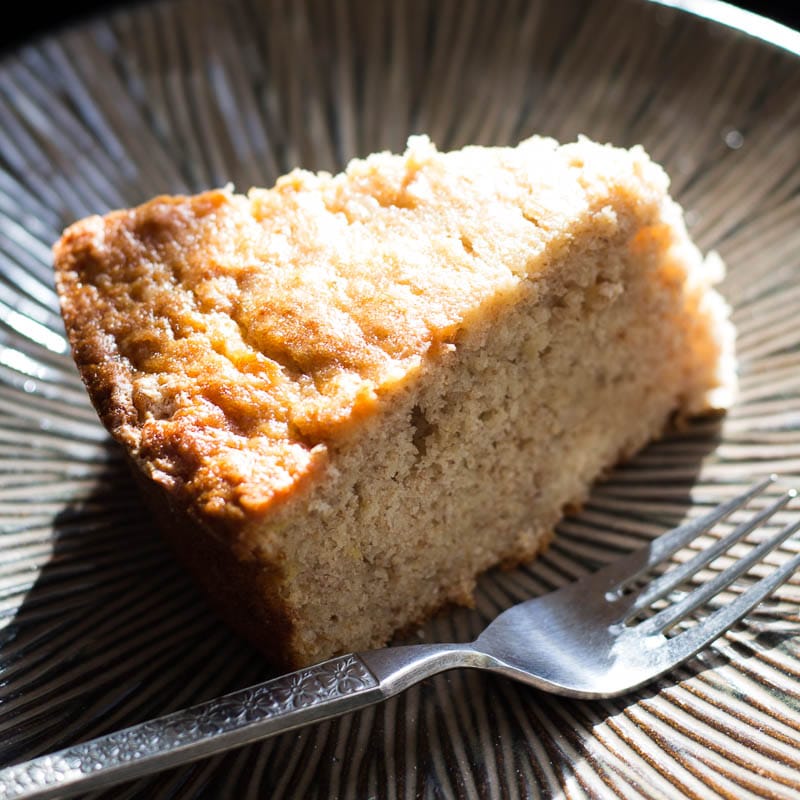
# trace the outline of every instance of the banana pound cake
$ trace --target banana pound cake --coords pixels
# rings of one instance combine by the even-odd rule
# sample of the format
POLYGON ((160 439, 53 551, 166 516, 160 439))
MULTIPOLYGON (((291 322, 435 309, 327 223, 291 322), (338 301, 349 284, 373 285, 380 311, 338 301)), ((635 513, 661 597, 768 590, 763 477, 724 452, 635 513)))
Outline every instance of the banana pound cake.
POLYGON ((251 639, 276 665, 299 666, 345 651, 378 646, 447 602, 469 603, 477 575, 493 565, 530 559, 545 547, 565 507, 581 503, 598 475, 660 434, 672 413, 696 413, 726 404, 731 351, 725 305, 712 288, 722 269, 717 258, 704 260, 689 240, 663 171, 638 147, 628 151, 581 140, 566 146, 532 137, 515 148, 470 148, 442 154, 424 137, 413 137, 404 155, 379 154, 353 161, 340 176, 295 170, 270 189, 252 189, 246 197, 224 189, 187 197, 159 197, 137 208, 91 217, 70 226, 54 249, 57 282, 74 357, 99 415, 126 451, 173 547, 231 625, 251 639))

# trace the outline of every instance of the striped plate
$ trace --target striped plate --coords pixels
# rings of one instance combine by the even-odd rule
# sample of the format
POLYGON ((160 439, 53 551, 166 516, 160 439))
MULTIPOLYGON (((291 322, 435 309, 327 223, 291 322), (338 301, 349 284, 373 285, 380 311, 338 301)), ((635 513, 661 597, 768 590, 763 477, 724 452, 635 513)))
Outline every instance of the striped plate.
MULTIPOLYGON (((568 140, 580 133, 625 146, 641 142, 668 170, 699 245, 720 251, 730 268, 724 291, 732 304, 739 336, 741 399, 725 420, 696 422, 610 474, 581 514, 565 521, 550 552, 529 567, 484 578, 474 610, 445 613, 419 632, 429 640, 467 639, 506 606, 559 585, 663 531, 687 512, 704 510, 769 471, 800 476, 800 35, 712 0, 538 0, 407 0, 403 2, 312 0, 180 0, 140 5, 29 45, 0 61, 0 749, 2 763, 14 762, 265 678, 259 658, 219 626, 168 555, 139 506, 118 456, 95 418, 67 351, 52 283, 49 247, 64 225, 83 215, 137 203, 157 193, 199 190, 220 184, 267 184, 294 165, 335 170, 353 156, 403 145, 409 131, 427 132, 443 149, 471 143, 510 143, 536 131, 568 140)), ((111 798, 283 798, 800 797, 800 575, 701 657, 645 690, 614 701, 581 702, 546 696, 502 679, 462 671, 438 677, 381 706, 116 789, 111 798)), ((773 556, 779 561, 800 548, 795 539, 773 556)))

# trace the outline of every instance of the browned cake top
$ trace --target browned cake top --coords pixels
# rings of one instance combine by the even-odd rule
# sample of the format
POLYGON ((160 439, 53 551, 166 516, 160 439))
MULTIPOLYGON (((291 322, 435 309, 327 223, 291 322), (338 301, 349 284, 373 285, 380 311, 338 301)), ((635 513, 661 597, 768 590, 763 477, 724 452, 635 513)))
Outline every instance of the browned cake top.
POLYGON ((407 384, 442 343, 456 341, 460 332, 491 318, 580 234, 614 235, 619 207, 646 221, 655 214, 667 181, 640 150, 628 152, 583 142, 559 148, 550 140, 533 138, 516 148, 472 148, 441 155, 422 137, 411 140, 405 156, 383 154, 354 162, 339 176, 294 171, 269 190, 252 190, 247 197, 217 190, 192 197, 161 197, 135 209, 86 219, 70 227, 55 248, 57 275, 66 323, 79 367, 106 425, 160 483, 178 492, 203 513, 222 516, 263 513, 326 460, 327 445, 376 408, 382 397, 407 384))

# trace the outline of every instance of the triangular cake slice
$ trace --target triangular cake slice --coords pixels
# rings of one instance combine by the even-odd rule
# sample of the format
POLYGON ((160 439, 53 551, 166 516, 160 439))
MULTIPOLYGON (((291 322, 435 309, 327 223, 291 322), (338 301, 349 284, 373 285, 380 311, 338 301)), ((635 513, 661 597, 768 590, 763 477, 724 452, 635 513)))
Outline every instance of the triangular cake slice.
POLYGON ((514 148, 471 148, 440 154, 425 137, 413 137, 404 156, 380 154, 352 162, 340 176, 293 171, 271 189, 158 198, 137 208, 86 219, 71 226, 54 249, 58 287, 76 362, 104 424, 125 448, 175 548, 229 621, 279 664, 295 667, 344 651, 376 646, 449 601, 469 603, 477 574, 493 565, 530 559, 546 545, 565 508, 584 501, 593 479, 661 433, 671 414, 696 412, 726 404, 731 351, 725 305, 711 287, 721 272, 718 259, 703 260, 686 235, 680 211, 667 195, 668 179, 640 148, 627 151, 582 140, 565 146, 535 137, 514 148))

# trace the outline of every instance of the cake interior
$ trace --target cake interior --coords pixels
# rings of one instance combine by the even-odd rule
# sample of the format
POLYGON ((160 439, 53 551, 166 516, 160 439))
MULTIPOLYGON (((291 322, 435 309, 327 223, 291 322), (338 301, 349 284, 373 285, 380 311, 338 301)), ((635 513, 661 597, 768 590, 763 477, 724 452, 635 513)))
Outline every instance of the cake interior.
MULTIPOLYGON (((509 565, 531 558, 546 546, 564 509, 581 504, 598 475, 660 434, 673 411, 696 406, 695 392, 706 387, 718 353, 702 310, 686 314, 695 301, 683 280, 687 270, 674 241, 661 230, 646 232, 629 241, 629 228, 623 219, 612 242, 589 234, 576 241, 561 261, 485 310, 481 323, 463 328, 426 361, 417 378, 387 402, 387 410, 364 425, 354 437, 337 445, 327 475, 259 529, 251 531, 254 565, 259 564, 259 541, 264 543, 262 592, 276 594, 293 615, 288 621, 296 663, 309 663, 338 652, 381 646, 399 629, 449 602, 470 604, 476 574, 499 562, 509 565), (274 541, 282 541, 282 571, 274 571, 274 541)), ((251 633, 269 629, 269 619, 255 620, 251 633)))

